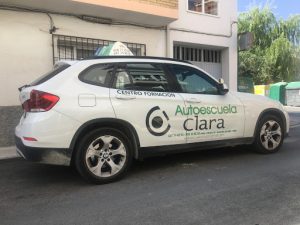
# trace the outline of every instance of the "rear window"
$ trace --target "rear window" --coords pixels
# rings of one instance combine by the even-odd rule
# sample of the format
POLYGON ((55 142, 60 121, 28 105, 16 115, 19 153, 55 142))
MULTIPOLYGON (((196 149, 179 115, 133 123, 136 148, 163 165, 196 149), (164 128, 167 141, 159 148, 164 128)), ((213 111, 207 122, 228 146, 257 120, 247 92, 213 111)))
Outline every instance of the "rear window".
POLYGON ((68 64, 61 64, 59 65, 54 67, 53 70, 52 70, 45 74, 40 77, 31 83, 30 86, 35 86, 43 83, 52 78, 69 67, 71 66, 68 64))

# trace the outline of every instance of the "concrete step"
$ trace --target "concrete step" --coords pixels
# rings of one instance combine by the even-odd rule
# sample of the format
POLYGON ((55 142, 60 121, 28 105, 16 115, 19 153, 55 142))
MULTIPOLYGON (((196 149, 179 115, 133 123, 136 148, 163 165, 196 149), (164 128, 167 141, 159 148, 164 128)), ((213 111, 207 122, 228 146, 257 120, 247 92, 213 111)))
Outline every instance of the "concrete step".
POLYGON ((6 159, 18 157, 20 156, 16 153, 16 147, 14 146, 10 146, 8 147, 0 147, 0 160, 2 159, 6 159))
POLYGON ((300 113, 300 107, 286 106, 284 106, 284 108, 287 112, 292 113, 300 113))

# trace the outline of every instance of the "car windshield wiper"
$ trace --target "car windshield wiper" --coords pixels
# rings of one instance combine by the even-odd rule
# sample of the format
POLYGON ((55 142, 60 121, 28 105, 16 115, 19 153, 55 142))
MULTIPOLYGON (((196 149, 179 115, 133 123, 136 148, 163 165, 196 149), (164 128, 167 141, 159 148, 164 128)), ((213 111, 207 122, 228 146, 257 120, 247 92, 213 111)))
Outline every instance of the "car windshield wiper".
POLYGON ((32 86, 27 84, 25 85, 24 85, 18 88, 19 91, 21 92, 23 88, 26 88, 32 86))

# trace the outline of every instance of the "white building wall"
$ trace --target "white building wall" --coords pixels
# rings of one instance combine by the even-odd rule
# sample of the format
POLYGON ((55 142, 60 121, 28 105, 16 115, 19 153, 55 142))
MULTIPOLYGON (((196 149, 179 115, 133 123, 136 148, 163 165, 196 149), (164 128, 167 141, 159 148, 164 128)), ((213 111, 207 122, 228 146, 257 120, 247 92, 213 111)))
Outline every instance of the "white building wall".
MULTIPOLYGON (((0 82, 1 86, 0 91, 0 106, 8 106, 19 105, 17 88, 32 81, 52 68, 53 59, 52 46, 52 35, 49 34, 50 22, 49 18, 46 14, 40 13, 19 12, 3 10, 0 10, 0 25, 1 29, 0 36, 0 63, 1 67, 0 82)), ((165 31, 128 26, 116 26, 97 24, 83 21, 74 17, 58 15, 51 15, 55 25, 58 29, 55 34, 110 40, 146 44, 147 56, 165 56, 166 52, 166 42, 165 31)))
POLYGON ((169 25, 168 42, 168 49, 167 54, 169 57, 173 57, 173 44, 175 43, 179 44, 181 43, 186 46, 189 45, 192 47, 199 47, 222 50, 222 77, 228 85, 231 90, 236 91, 237 89, 237 11, 237 0, 219 0, 218 10, 218 16, 209 15, 188 11, 187 0, 179 0, 179 19, 169 25))
POLYGON ((18 92, 17 88, 32 81, 36 77, 46 72, 52 65, 51 56, 52 52, 51 43, 51 36, 48 31, 49 27, 49 20, 45 14, 20 13, 0 10, 0 25, 1 29, 0 36, 0 48, 1 52, 0 57, 1 72, 0 79, 1 86, 0 91, 0 106, 18 105, 18 92))
POLYGON ((218 0, 218 16, 203 14, 195 12, 189 11, 187 5, 188 0, 179 0, 179 19, 171 23, 169 27, 176 28, 183 28, 201 32, 210 33, 218 35, 230 35, 230 23, 233 21, 237 21, 237 0, 218 0))

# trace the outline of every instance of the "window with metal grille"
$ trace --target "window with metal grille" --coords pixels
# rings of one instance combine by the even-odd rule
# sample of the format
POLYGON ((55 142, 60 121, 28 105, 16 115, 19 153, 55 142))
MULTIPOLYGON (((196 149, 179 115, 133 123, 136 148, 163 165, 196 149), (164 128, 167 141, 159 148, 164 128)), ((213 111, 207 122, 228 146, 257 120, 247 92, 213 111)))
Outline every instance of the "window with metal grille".
MULTIPOLYGON (((76 60, 80 59, 94 56, 96 50, 100 47, 107 46, 111 44, 115 43, 115 41, 109 40, 96 39, 80 37, 60 35, 53 34, 52 39, 53 45, 53 64, 60 60, 76 60)), ((146 45, 144 44, 121 42, 124 44, 130 49, 135 56, 146 56, 146 45)))
POLYGON ((180 60, 202 62, 221 63, 221 51, 219 50, 214 50, 195 48, 187 47, 174 45, 173 50, 173 58, 180 60))

